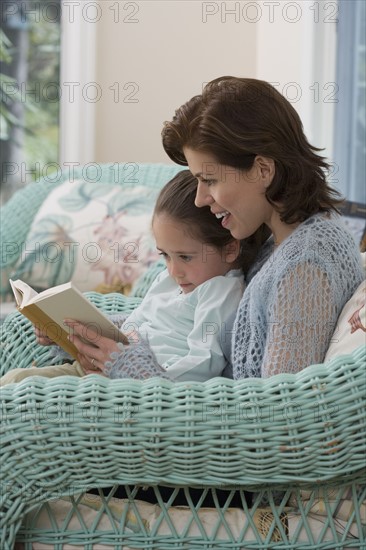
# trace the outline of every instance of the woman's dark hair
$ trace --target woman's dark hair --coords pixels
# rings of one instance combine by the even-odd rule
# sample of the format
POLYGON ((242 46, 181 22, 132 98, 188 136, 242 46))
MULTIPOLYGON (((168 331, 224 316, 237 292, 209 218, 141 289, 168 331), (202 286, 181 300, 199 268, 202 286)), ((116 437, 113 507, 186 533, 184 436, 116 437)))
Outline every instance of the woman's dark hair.
MULTIPOLYGON (((197 180, 189 170, 182 170, 162 188, 158 196, 153 213, 153 221, 156 215, 165 214, 185 225, 192 238, 221 250, 227 245, 236 240, 229 231, 222 226, 221 220, 217 219, 208 206, 197 207, 195 203, 197 180)), ((263 225, 250 237, 241 241, 240 253, 237 261, 233 267, 242 268, 245 275, 252 264, 260 248, 270 234, 269 229, 263 225)))
POLYGON ((290 103, 269 83, 255 79, 223 76, 208 83, 201 94, 194 97, 177 110, 171 122, 166 122, 162 131, 162 140, 165 151, 174 162, 183 165, 188 164, 183 151, 184 147, 211 154, 219 164, 247 171, 252 167, 255 157, 260 155, 273 159, 275 163, 275 176, 266 191, 267 200, 279 209, 282 221, 289 223, 301 222, 315 213, 337 211, 337 206, 342 200, 340 194, 326 183, 326 173, 330 168, 324 158, 316 153, 321 150, 309 144, 303 130, 301 119, 290 103))

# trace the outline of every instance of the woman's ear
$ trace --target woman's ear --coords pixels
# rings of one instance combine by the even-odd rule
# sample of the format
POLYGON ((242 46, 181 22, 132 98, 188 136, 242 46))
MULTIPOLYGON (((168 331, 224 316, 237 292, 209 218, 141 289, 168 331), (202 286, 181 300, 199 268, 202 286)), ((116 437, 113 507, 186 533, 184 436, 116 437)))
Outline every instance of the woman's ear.
POLYGON ((240 248, 241 244, 239 240, 236 239, 225 245, 224 250, 224 259, 226 263, 231 264, 235 262, 238 258, 240 253, 240 248))
POLYGON ((257 168, 258 173, 261 181, 265 187, 269 187, 272 182, 273 178, 275 174, 275 161, 271 158, 258 155, 255 158, 254 162, 257 168))

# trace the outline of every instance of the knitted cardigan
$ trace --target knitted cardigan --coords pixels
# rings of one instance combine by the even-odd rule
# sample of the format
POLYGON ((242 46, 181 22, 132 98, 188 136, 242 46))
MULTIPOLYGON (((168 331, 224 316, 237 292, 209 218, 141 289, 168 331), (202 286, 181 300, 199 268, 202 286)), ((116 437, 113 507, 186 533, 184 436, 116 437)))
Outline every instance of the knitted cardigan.
POLYGON ((301 224, 276 249, 270 237, 248 276, 248 284, 238 308, 232 339, 232 359, 234 380, 246 377, 266 377, 280 373, 294 373, 309 365, 322 362, 330 343, 340 312, 364 277, 359 250, 353 237, 346 229, 339 216, 328 217, 317 213, 301 224))

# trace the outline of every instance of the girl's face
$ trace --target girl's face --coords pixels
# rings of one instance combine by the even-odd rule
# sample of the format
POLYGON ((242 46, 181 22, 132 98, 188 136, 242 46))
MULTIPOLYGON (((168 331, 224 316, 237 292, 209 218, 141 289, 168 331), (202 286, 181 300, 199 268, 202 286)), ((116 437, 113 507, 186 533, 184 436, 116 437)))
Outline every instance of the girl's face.
POLYGON ((225 275, 231 268, 239 253, 240 242, 231 243, 221 250, 211 245, 205 244, 191 236, 187 231, 187 226, 175 220, 165 213, 154 215, 152 226, 157 248, 166 261, 168 271, 184 293, 189 293, 204 282, 216 276, 225 275))
POLYGON ((272 229, 272 220, 274 209, 265 197, 265 191, 273 178, 274 164, 268 159, 256 157, 252 168, 246 171, 219 164, 212 155, 185 147, 184 152, 191 172, 198 179, 198 184, 195 204, 199 207, 208 205, 215 216, 222 218, 222 225, 229 230, 235 239, 241 239, 251 236, 264 222, 272 229))

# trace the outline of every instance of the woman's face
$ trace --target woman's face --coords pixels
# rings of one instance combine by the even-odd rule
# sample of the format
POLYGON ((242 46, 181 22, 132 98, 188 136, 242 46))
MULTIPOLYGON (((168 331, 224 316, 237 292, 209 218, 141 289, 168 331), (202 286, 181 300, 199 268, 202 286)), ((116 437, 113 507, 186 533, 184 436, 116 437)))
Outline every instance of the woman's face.
POLYGON ((265 197, 265 190, 272 181, 274 167, 270 160, 266 166, 267 159, 256 157, 252 168, 246 171, 219 164, 212 155, 184 147, 184 153, 191 172, 198 179, 198 184, 195 204, 199 207, 208 205, 215 216, 222 218, 222 225, 229 230, 235 238, 242 239, 251 236, 264 222, 271 228, 274 209, 265 197))

